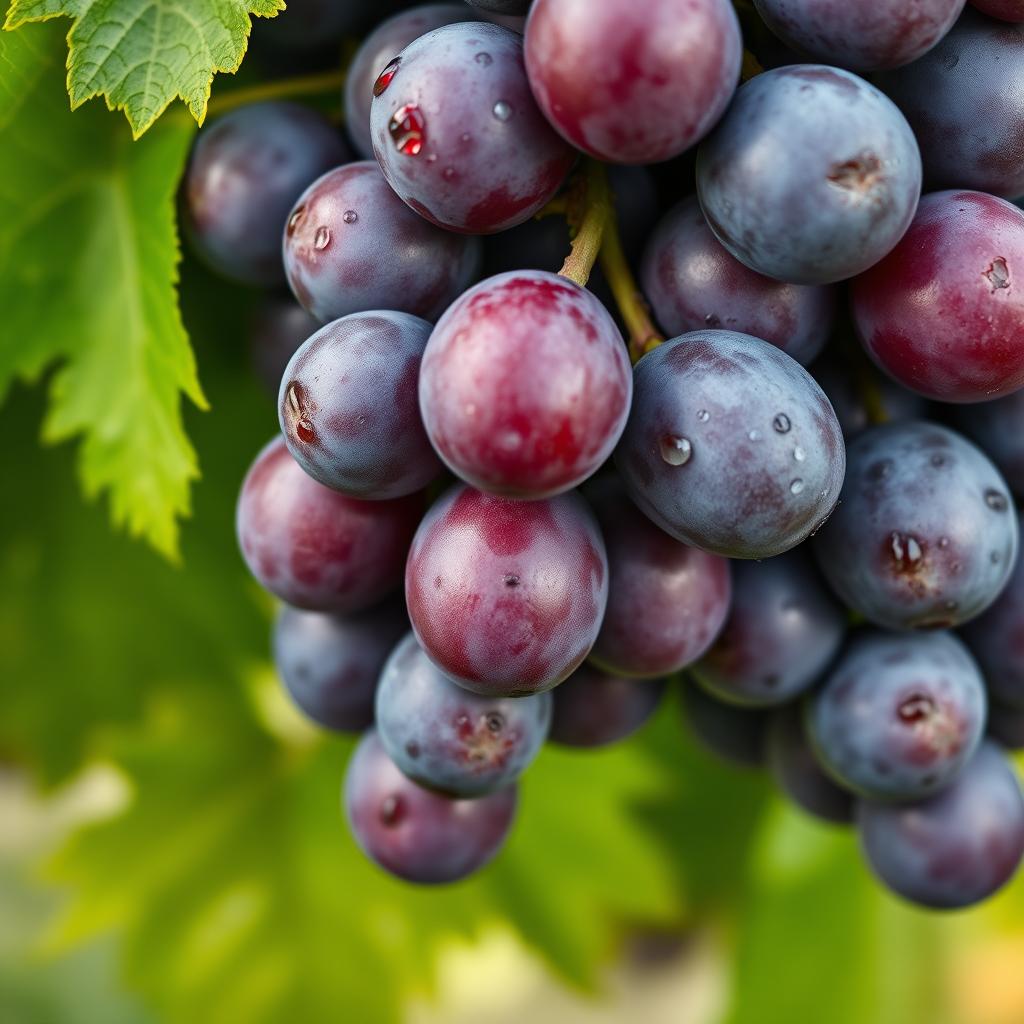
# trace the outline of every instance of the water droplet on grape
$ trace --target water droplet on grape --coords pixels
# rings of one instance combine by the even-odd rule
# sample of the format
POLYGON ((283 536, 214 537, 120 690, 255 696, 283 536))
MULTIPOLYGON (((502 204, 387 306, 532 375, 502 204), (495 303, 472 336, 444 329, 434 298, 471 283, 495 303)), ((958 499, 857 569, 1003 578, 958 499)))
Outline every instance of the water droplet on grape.
POLYGON ((791 420, 785 413, 778 413, 773 420, 773 427, 777 433, 785 434, 791 430, 791 420))
POLYGON ((314 246, 316 250, 321 251, 327 248, 331 241, 331 233, 328 227, 321 226, 317 228, 314 238, 314 246))
POLYGON ((493 63, 493 59, 489 53, 485 52, 480 52, 475 55, 475 62, 483 66, 488 66, 493 63))
POLYGON ((394 794, 390 794, 381 801, 379 812, 379 819, 382 825, 388 827, 392 827, 398 824, 403 816, 404 809, 404 805, 400 796, 394 794))
POLYGON ((353 210, 349 209, 344 212, 342 218, 344 223, 348 224, 352 224, 358 221, 358 214, 353 210))
POLYGON ((416 104, 405 104, 394 113, 389 123, 388 130, 391 138, 397 150, 404 155, 415 156, 421 153, 426 137, 426 120, 416 104))
POLYGON ((401 60, 400 56, 396 56, 389 62, 381 72, 375 82, 372 91, 374 97, 379 97, 388 87, 391 83, 398 69, 401 60))
POLYGON ((939 540, 938 545, 941 549, 945 549, 949 547, 950 542, 947 537, 941 537, 939 540))
POLYGON ((793 457, 796 462, 804 462, 806 459, 806 453, 801 447, 797 446, 793 452, 793 457))
POLYGON ((304 217, 305 211, 305 206, 300 206, 290 216, 287 226, 287 233, 289 236, 293 235, 304 217))
POLYGON ((286 399, 295 437, 304 444, 314 444, 317 439, 315 428, 307 415, 306 407, 307 397, 305 389, 302 384, 297 381, 291 381, 287 390, 286 399))
POLYGON ((715 314, 707 314, 704 319, 705 324, 710 328, 714 329, 719 327, 721 323, 720 318, 715 314))
POLYGON ((893 558, 901 567, 911 567, 921 560, 923 552, 918 540, 910 535, 904 536, 897 532, 892 532, 890 539, 890 547, 893 558))
POLYGON ((494 117, 503 122, 507 122, 511 117, 513 112, 512 107, 506 102, 501 100, 496 102, 492 110, 494 117))
POLYGON ((700 422, 705 423, 710 419, 710 413, 705 409, 700 409, 697 414, 697 418, 700 422))
POLYGON ((692 444, 686 437, 666 436, 660 441, 660 452, 662 460, 671 466, 681 466, 687 463, 692 455, 692 444))
POLYGON ((798 495, 803 492, 805 485, 802 479, 793 479, 790 485, 790 492, 794 495, 798 495))
POLYGON ((753 429, 748 432, 748 439, 753 442, 760 440, 762 435, 759 430, 753 429))
POLYGON ((1006 496, 1002 493, 993 489, 988 489, 985 493, 984 498, 986 505, 991 509, 998 512, 1006 512, 1009 506, 1009 502, 1006 496))
POLYGON ((485 723, 488 730, 492 735, 498 735, 504 727, 505 722, 503 716, 497 712, 490 712, 485 717, 485 723))

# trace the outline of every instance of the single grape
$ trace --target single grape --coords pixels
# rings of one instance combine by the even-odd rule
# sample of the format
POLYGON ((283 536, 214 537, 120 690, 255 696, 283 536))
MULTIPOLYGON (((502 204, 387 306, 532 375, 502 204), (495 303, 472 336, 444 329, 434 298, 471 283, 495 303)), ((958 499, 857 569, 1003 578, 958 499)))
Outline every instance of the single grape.
POLYGON ((767 726, 766 746, 768 767, 774 780, 782 792, 795 804, 814 817, 831 823, 848 824, 854 820, 854 800, 850 793, 839 786, 825 773, 807 738, 801 706, 797 704, 781 708, 772 715, 767 726))
POLYGON ((699 687, 688 681, 681 688, 683 713, 692 733, 701 746, 724 761, 746 768, 760 768, 765 764, 767 745, 767 728, 769 717, 768 713, 726 704, 712 697, 699 687))
POLYGON ((921 163, 913 133, 897 107, 875 87, 849 72, 824 66, 803 64, 769 70, 744 83, 725 117, 698 151, 697 182, 701 207, 714 234, 737 259, 758 273, 794 284, 826 284, 854 276, 874 265, 895 247, 912 220, 921 189, 921 163))
POLYGON ((490 793, 515 781, 536 756, 548 734, 552 711, 550 692, 517 698, 501 698, 473 693, 450 680, 430 660, 411 633, 395 648, 382 672, 376 698, 377 731, 389 756, 405 775, 424 786, 453 796, 474 797, 490 793))
POLYGON ((933 399, 945 402, 979 402, 993 400, 1024 387, 1024 289, 1017 288, 1017 273, 1024 274, 1024 212, 1006 201, 976 192, 948 191, 924 196, 907 235, 886 259, 851 283, 852 306, 859 333, 869 356, 900 384, 933 399))
POLYGON ((243 483, 237 506, 237 534, 246 565, 261 585, 287 603, 310 610, 352 612, 372 606, 400 585, 406 553, 424 508, 422 494, 384 502, 366 502, 341 495, 309 477, 290 455, 282 437, 271 441, 256 458, 243 483))
POLYGON ((278 613, 273 634, 274 661, 278 674, 295 703, 310 719, 327 728, 347 732, 360 732, 374 723, 374 698, 380 673, 391 651, 408 628, 408 620, 403 608, 398 602, 389 602, 347 617, 283 606, 278 613))
POLYGON ((301 344, 319 329, 320 323, 298 304, 291 295, 273 295, 265 298, 256 311, 250 323, 249 340, 250 359, 256 376, 272 395, 277 396, 286 366, 301 344))
POLYGON ((989 456, 1003 475, 1012 491, 1020 497, 1024 497, 1024 389, 992 402, 983 402, 958 406, 954 415, 956 425, 989 456))
POLYGON ((909 66, 878 76, 877 82, 903 112, 916 134, 929 188, 966 188, 1010 198, 1024 194, 1024 89, 1020 85, 1024 71, 1024 27, 993 20, 967 9, 954 27, 934 49, 909 66))
POLYGON ((995 18, 1010 22, 1024 22, 1024 0, 971 0, 972 6, 978 10, 995 18))
POLYGON ((519 502, 486 495, 463 486, 455 486, 436 502, 424 519, 410 550, 406 574, 406 598, 413 627, 422 646, 442 671, 467 688, 488 696, 521 696, 552 688, 571 674, 589 654, 601 624, 608 596, 608 567, 605 546, 591 511, 576 494, 567 494, 541 501, 519 502))
POLYGON ((523 39, 517 33, 496 25, 466 22, 438 28, 408 45, 381 73, 375 85, 371 111, 371 136, 376 157, 390 185, 413 210, 440 227, 478 234, 499 231, 529 219, 557 192, 577 157, 546 123, 531 94, 523 65, 523 39))
POLYGON ((720 118, 737 86, 743 46, 735 13, 727 0, 647 0, 642 5, 628 0, 536 0, 526 29, 526 65, 531 87, 546 117, 571 144, 599 159, 617 163, 651 164, 678 155, 701 139, 720 118))
POLYGON ((280 384, 279 419, 289 451, 302 468, 319 482, 352 497, 377 500, 400 497, 422 489, 443 470, 427 438, 419 411, 418 384, 421 357, 431 330, 430 323, 405 313, 375 311, 348 316, 330 323, 309 338, 290 361, 280 384))
POLYGON ((466 0, 471 6, 488 12, 514 16, 525 15, 529 9, 531 0, 466 0))
POLYGON ((591 665, 585 664, 553 691, 553 714, 549 739, 558 744, 575 747, 599 747, 623 740, 641 728, 653 714, 663 697, 665 685, 663 680, 639 680, 610 675, 591 665))
POLYGON ((821 351, 831 332, 836 310, 836 290, 830 286, 802 286, 783 283, 754 272, 734 258, 717 239, 704 218, 695 195, 676 205, 668 212, 651 235, 643 259, 641 275, 643 287, 659 325, 671 336, 708 328, 721 328, 760 337, 786 352, 803 365, 809 364, 821 351))
POLYGON ((723 558, 680 543, 653 524, 631 503, 621 483, 616 478, 604 478, 587 487, 586 495, 596 513, 607 550, 609 569, 609 600, 603 623, 590 657, 593 662, 612 675, 653 678, 668 675, 693 662, 703 654, 719 632, 730 609, 730 564, 723 558))
POLYGON ((993 894, 1013 876, 1024 854, 1024 799, 1012 765, 995 745, 985 742, 953 786, 923 802, 907 804, 860 802, 856 813, 863 849, 876 875, 889 888, 911 902, 935 909, 952 909, 970 906, 993 894))
POLYGON ((587 478, 609 457, 624 428, 632 391, 632 376, 623 337, 606 309, 591 293, 568 279, 542 271, 519 271, 488 278, 460 297, 442 317, 426 345, 420 376, 420 404, 428 436, 442 458, 457 475, 482 490, 515 497, 543 498, 568 490, 587 478))
POLYGON ((701 549, 734 558, 769 558, 796 546, 820 526, 836 504, 845 471, 845 452, 840 428, 825 394, 797 362, 769 343, 746 335, 714 330, 690 333, 653 349, 634 369, 634 399, 627 426, 614 458, 634 501, 659 526, 678 539, 701 549))
POLYGON ((987 727, 987 733, 989 737, 995 740, 1005 748, 1012 751, 1024 750, 1024 710, 999 703, 990 699, 987 727))
POLYGON ((906 0, 753 0, 756 9, 770 29, 789 45, 822 61, 859 71, 873 71, 905 65, 920 57, 938 43, 952 27, 964 6, 965 0, 919 0, 910 8, 906 0))
POLYGON ((893 629, 944 628, 959 625, 978 615, 995 600, 1009 578, 1018 550, 1018 523, 1003 479, 984 454, 956 433, 934 423, 912 421, 872 427, 849 444, 847 473, 837 510, 814 540, 819 565, 835 593, 851 608, 878 625, 893 629))
POLYGON ((343 800, 347 817, 357 843, 368 857, 385 870, 402 879, 419 884, 437 884, 457 881, 480 869, 494 857, 506 838, 515 815, 518 794, 514 785, 478 799, 456 799, 427 790, 404 776, 387 754, 376 731, 366 733, 351 758, 344 781, 343 800))
POLYGON ((375 309, 394 309, 433 321, 476 277, 482 252, 479 240, 440 230, 410 211, 394 194, 373 161, 362 161, 339 167, 315 181, 298 200, 287 222, 283 248, 288 282, 301 304, 323 322, 358 312, 375 309))
MULTIPOLYGON (((733 599, 727 620, 712 647, 692 669, 693 677, 716 698, 728 702, 757 708, 787 703, 816 683, 838 652, 846 631, 846 612, 834 601, 804 550, 799 549, 763 562, 744 562, 733 565, 733 599)), ((610 558, 613 603, 616 584, 614 561, 610 558)))
POLYGON ((871 631, 855 637, 822 686, 807 700, 808 735, 823 766, 841 785, 861 795, 881 800, 915 800, 937 792, 956 780, 981 740, 985 729, 986 693, 981 673, 963 643, 951 633, 899 634, 871 631))
POLYGON ((200 131, 195 139, 183 184, 183 228, 198 255, 209 267, 226 277, 251 285, 272 285, 284 282, 280 242, 289 211, 298 196, 315 178, 349 158, 348 148, 325 116, 296 104, 276 101, 248 105, 228 113, 200 131))

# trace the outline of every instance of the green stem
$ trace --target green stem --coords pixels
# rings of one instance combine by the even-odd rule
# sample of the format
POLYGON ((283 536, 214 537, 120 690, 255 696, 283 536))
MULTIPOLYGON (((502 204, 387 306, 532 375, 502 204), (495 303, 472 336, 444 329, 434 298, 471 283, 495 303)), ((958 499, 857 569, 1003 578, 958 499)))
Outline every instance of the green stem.
POLYGON ((345 82, 346 74, 344 70, 338 70, 261 83, 229 91, 211 98, 207 108, 207 115, 219 115, 248 104, 261 101, 319 95, 340 91, 345 82))
POLYGON ((596 161, 588 161, 584 170, 573 184, 566 205, 566 211, 573 234, 570 251, 559 273, 585 288, 601 249, 602 241, 614 218, 610 192, 604 166, 596 161))

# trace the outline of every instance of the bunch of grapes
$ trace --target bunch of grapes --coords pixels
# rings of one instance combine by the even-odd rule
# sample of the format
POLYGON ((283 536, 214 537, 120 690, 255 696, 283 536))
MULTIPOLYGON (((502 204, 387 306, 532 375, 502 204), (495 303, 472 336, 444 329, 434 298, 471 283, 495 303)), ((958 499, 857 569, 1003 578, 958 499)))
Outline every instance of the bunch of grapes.
POLYGON ((1010 0, 921 0, 908 19, 903 0, 760 0, 734 8, 727 0, 476 0, 408 6, 376 26, 351 61, 343 99, 348 141, 314 109, 276 101, 239 108, 202 131, 191 156, 184 197, 186 226, 199 254, 218 272, 267 290, 254 341, 260 366, 277 388, 280 432, 258 455, 243 483, 236 522, 243 555, 256 580, 283 602, 273 633, 277 670, 298 707, 326 729, 363 732, 343 782, 346 817, 365 854, 397 876, 420 883, 453 882, 496 855, 516 815, 517 781, 546 741, 589 748, 627 738, 653 714, 671 683, 696 737, 727 759, 766 768, 793 802, 824 821, 853 825, 878 879, 911 901, 940 909, 975 904, 1007 882, 1024 854, 1024 798, 1005 749, 1024 745, 1024 579, 1015 496, 1024 496, 1024 213, 1010 201, 1024 193, 1024 2, 1010 0))

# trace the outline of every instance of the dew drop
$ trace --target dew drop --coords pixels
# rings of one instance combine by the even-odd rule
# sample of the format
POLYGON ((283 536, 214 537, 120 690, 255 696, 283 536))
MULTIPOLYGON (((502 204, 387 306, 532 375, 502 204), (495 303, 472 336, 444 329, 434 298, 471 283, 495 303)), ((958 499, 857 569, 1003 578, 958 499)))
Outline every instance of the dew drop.
POLYGON ((890 538, 890 550, 895 561, 902 567, 911 567, 921 560, 923 552, 918 540, 910 535, 905 536, 893 531, 890 538))
POLYGON ((511 106, 503 100, 498 100, 492 109, 493 116, 501 122, 506 122, 511 118, 513 111, 511 106))
POLYGON ((785 413, 778 413, 773 420, 773 428, 777 433, 784 434, 790 431, 791 427, 791 420, 785 413))
POLYGON ((803 480, 798 478, 793 480, 790 485, 790 492, 794 495, 799 495, 806 488, 803 480))
POLYGON ((305 214, 305 206, 300 206, 290 216, 287 226, 287 234, 290 236, 294 234, 302 220, 305 214))
POLYGON ((426 120, 416 104, 405 104, 395 111, 389 123, 388 130, 396 149, 405 156, 418 156, 422 150, 426 137, 426 120))
POLYGON ((717 315, 712 313, 705 316, 704 321, 707 327, 714 329, 720 327, 721 321, 717 315))
POLYGON ((797 446, 793 452, 793 457, 796 462, 801 463, 806 460, 806 453, 801 447, 797 446))
POLYGON ((666 436, 660 441, 660 452, 662 460, 671 466, 681 466, 687 463, 692 455, 692 444, 686 437, 666 436))
POLYGON ((358 214, 353 210, 349 209, 344 212, 342 218, 344 223, 351 224, 358 222, 358 214))
POLYGON ((398 824, 403 817, 404 807, 401 797, 395 794, 390 794, 381 801, 379 812, 379 819, 382 825, 388 827, 392 827, 398 824))
POLYGON ((697 418, 700 422, 705 423, 709 421, 710 417, 710 413, 705 409, 700 409, 697 414, 697 418))
POLYGON ((286 392, 286 399, 295 437, 304 444, 314 444, 317 439, 315 428, 307 415, 306 405, 307 397, 305 389, 302 384, 297 381, 291 381, 286 392))
POLYGON ((321 251, 325 249, 329 246, 331 239, 331 234, 329 228, 325 226, 321 226, 317 228, 314 238, 314 246, 316 250, 321 251))
POLYGON ((947 549, 950 543, 949 538, 945 537, 941 537, 938 542, 939 549, 947 549))
POLYGON ((488 66, 493 63, 493 59, 489 53, 485 52, 478 52, 474 58, 475 62, 483 66, 488 66))
POLYGON ((762 435, 759 430, 753 429, 748 432, 748 439, 753 442, 760 440, 762 435))
POLYGON ((374 83, 372 91, 374 97, 379 97, 388 87, 391 83, 398 69, 401 60, 400 56, 396 56, 389 62, 381 72, 374 83))
POLYGON ((987 489, 984 495, 984 499, 987 506, 991 509, 998 512, 1006 512, 1009 506, 1008 498, 1002 493, 993 489, 987 489))

